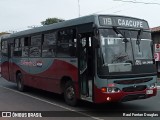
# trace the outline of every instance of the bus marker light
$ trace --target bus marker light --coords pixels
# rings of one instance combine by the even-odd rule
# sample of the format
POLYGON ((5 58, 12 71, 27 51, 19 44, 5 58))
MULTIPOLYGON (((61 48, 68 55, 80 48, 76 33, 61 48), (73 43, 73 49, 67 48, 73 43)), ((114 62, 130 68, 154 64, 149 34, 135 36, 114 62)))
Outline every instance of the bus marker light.
POLYGON ((101 90, 101 92, 107 92, 107 88, 106 87, 102 87, 101 90))
POLYGON ((149 88, 150 86, 150 89, 152 89, 157 87, 157 84, 155 83, 151 84, 150 84, 149 88))

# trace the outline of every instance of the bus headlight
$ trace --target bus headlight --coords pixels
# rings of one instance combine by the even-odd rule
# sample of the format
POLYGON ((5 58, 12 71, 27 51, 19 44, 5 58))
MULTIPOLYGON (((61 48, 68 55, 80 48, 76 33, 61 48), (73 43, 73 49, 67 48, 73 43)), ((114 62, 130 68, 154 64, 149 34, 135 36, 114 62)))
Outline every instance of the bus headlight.
POLYGON ((149 88, 152 89, 157 87, 157 84, 155 83, 151 83, 153 84, 150 84, 149 88))
POLYGON ((115 93, 120 92, 120 89, 115 87, 108 87, 107 89, 107 93, 115 93))
POLYGON ((102 93, 116 93, 120 92, 120 89, 115 87, 102 87, 101 90, 102 93))

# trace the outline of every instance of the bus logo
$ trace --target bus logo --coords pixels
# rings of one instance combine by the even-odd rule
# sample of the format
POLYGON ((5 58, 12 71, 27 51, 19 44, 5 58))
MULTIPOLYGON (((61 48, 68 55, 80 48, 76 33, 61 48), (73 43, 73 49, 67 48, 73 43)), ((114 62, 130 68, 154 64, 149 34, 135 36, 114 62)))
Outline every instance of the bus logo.
POLYGON ((28 66, 35 67, 42 67, 43 64, 42 61, 31 61, 21 60, 20 63, 20 65, 28 66))

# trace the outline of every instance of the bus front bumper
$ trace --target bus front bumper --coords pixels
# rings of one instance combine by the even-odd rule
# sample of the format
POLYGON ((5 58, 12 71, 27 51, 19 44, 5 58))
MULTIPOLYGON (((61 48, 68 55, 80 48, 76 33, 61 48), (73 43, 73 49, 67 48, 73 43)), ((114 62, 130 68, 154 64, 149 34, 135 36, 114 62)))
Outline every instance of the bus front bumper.
POLYGON ((156 96, 157 92, 157 88, 148 89, 148 88, 142 91, 126 92, 121 91, 116 93, 104 93, 99 89, 95 87, 93 88, 95 88, 94 91, 95 95, 94 93, 94 102, 96 103, 100 103, 115 102, 123 102, 135 100, 141 99, 145 99, 153 96, 156 96), (150 91, 152 92, 147 92, 150 91))

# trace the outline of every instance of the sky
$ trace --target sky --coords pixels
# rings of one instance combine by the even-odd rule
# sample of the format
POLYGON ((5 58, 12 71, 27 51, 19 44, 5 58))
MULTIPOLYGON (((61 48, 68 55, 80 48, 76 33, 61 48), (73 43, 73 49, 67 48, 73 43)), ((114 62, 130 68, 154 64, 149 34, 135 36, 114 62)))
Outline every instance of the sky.
MULTIPOLYGON (((0 32, 7 32, 20 31, 31 28, 33 26, 40 26, 42 21, 43 21, 48 18, 52 18, 55 17, 67 20, 79 17, 79 12, 81 17, 82 16, 93 14, 107 14, 122 15, 139 18, 147 20, 151 28, 154 27, 160 26, 160 0, 131 0, 137 2, 138 2, 159 3, 157 4, 149 4, 135 3, 125 2, 114 0, 79 0, 79 5, 78 4, 78 0, 0 0, 0 32), (79 7, 80 5, 80 13, 79 11, 79 7)), ((123 0, 126 1, 132 1, 130 0, 123 0)))

